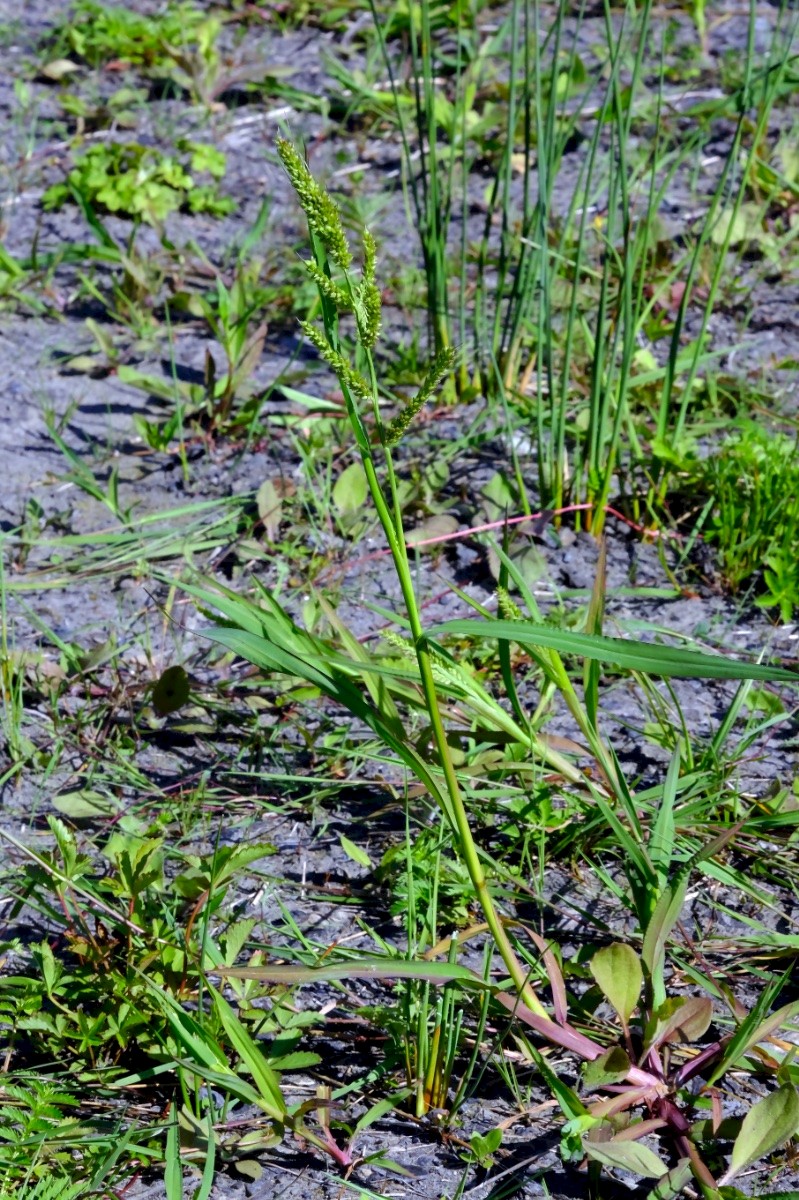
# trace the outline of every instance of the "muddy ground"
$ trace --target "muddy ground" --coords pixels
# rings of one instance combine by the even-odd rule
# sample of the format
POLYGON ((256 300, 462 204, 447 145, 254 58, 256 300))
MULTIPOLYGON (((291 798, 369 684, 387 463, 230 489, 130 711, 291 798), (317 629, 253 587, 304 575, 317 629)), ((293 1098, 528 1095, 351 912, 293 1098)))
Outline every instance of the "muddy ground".
MULTIPOLYGON (((136 434, 133 417, 158 413, 157 401, 109 374, 98 379, 66 370, 63 360, 92 349, 85 305, 73 303, 75 279, 68 269, 55 282, 54 311, 44 316, 7 309, 0 313, 0 530, 7 533, 33 520, 38 533, 24 556, 15 543, 5 566, 9 587, 6 636, 15 649, 58 659, 54 637, 90 650, 117 636, 124 670, 143 678, 157 666, 201 657, 203 619, 185 605, 174 623, 162 617, 170 588, 159 576, 180 569, 180 552, 168 555, 153 575, 139 569, 134 551, 112 574, 77 559, 84 550, 58 541, 113 526, 110 509, 85 493, 47 427, 55 421, 65 442, 103 485, 118 472, 120 507, 132 506, 136 517, 162 513, 165 532, 201 519, 210 529, 194 565, 233 585, 254 573, 270 585, 285 578, 286 568, 266 552, 238 556, 236 518, 216 537, 219 509, 175 519, 170 514, 192 503, 232 500, 241 512, 267 477, 307 481, 290 440, 276 423, 255 445, 193 445, 186 474, 176 456, 148 451, 136 434)), ((342 853, 339 834, 346 832, 376 860, 402 829, 401 814, 372 815, 387 799, 374 780, 358 778, 323 791, 312 817, 294 800, 283 813, 281 783, 273 778, 286 754, 279 717, 269 732, 263 763, 255 764, 229 726, 195 736, 143 736, 134 755, 144 790, 116 784, 113 769, 93 750, 66 756, 43 778, 32 768, 6 778, 0 818, 11 831, 36 839, 56 796, 85 784, 113 788, 123 804, 158 805, 160 797, 189 789, 205 773, 237 815, 231 822, 219 798, 211 805, 196 847, 207 846, 223 824, 222 838, 268 838, 277 848, 263 877, 235 897, 240 911, 274 928, 284 903, 300 927, 323 942, 353 937, 361 913, 400 941, 402 932, 383 911, 364 871, 342 853)), ((399 188, 399 146, 264 98, 209 114, 177 100, 152 100, 141 113, 136 137, 163 143, 180 132, 215 142, 229 157, 223 191, 237 199, 236 213, 221 220, 175 214, 167 224, 174 243, 196 242, 211 262, 222 261, 252 226, 265 196, 272 197, 266 248, 272 262, 292 253, 300 230, 296 209, 271 150, 280 122, 307 141, 313 166, 338 190, 380 199, 374 223, 389 263, 418 258, 399 188)), ((8 71, 0 82, 0 194, 4 245, 16 255, 87 240, 86 226, 73 208, 44 214, 40 202, 45 188, 64 173, 69 134, 52 85, 35 80, 25 107, 13 87, 44 35, 69 8, 58 0, 35 0, 21 9, 2 0, 0 10, 8 71)), ((697 639, 708 647, 794 659, 798 634, 724 592, 670 546, 660 547, 613 521, 608 527, 608 631, 632 633, 644 621, 697 639)), ((753 262, 739 281, 739 304, 721 309, 710 324, 722 372, 747 379, 789 411, 799 403, 799 282, 753 262)), ((544 1091, 530 1074, 527 1115, 510 1124, 495 1168, 471 1172, 464 1194, 477 1200, 509 1195, 577 1200, 587 1194, 584 1176, 560 1163, 556 1122, 544 1091)), ((430 1200, 453 1195, 465 1168, 457 1150, 421 1124, 396 1118, 373 1127, 357 1144, 362 1154, 380 1149, 412 1172, 406 1179, 366 1167, 356 1179, 382 1195, 430 1200)), ((310 533, 329 560, 322 577, 355 635, 365 638, 384 622, 362 605, 364 595, 390 609, 400 598, 376 531, 368 530, 358 545, 323 525, 310 533)), ((291 85, 318 95, 332 88, 325 55, 360 53, 351 35, 309 28, 285 33, 266 21, 248 27, 246 60, 291 69, 291 85)), ((494 585, 484 547, 468 538, 440 554, 419 556, 418 582, 430 624, 468 612, 446 586, 454 581, 482 604, 493 604, 494 585)), ((262 1176, 254 1183, 223 1171, 212 1194, 313 1200, 349 1194, 317 1161, 289 1147, 261 1157, 262 1176)), ((542 604, 584 602, 594 580, 599 548, 590 536, 547 528, 535 540, 542 567, 537 592, 542 604)), ((653 782, 669 759, 637 735, 642 701, 631 683, 607 690, 605 725, 631 778, 653 782)), ((729 786, 758 794, 795 776, 797 745, 789 700, 785 719, 764 734, 729 786)), ((449 484, 461 529, 480 520, 479 486, 508 460, 504 429, 486 427, 468 463, 453 464, 449 484)), ((563 941, 580 938, 579 908, 595 900, 585 878, 577 895, 569 872, 551 871, 535 907, 538 921, 563 941)), ((662 214, 672 237, 683 233, 724 161, 730 134, 721 132, 698 179, 677 177, 662 214)), ((733 4, 711 8, 708 58, 699 87, 710 94, 724 58, 745 45, 746 15, 733 4)), ((677 693, 692 732, 706 736, 722 717, 733 686, 679 682, 677 693)), ((335 1038, 333 1020, 320 1038, 324 1075, 341 1085, 365 1068, 373 1049, 335 1038)), ((462 1110, 465 1135, 520 1115, 496 1079, 462 1110)), ((265 389, 280 375, 298 343, 289 323, 271 329, 255 381, 265 389)), ((202 370, 208 340, 189 324, 175 333, 175 361, 187 378, 202 370)), ((117 329, 130 364, 169 378, 170 345, 129 346, 117 329)), ((695 894, 685 914, 686 924, 715 922, 720 937, 739 932, 734 918, 695 894)), ((435 454, 452 436, 452 414, 435 412, 418 452, 435 454)), ((333 385, 300 350, 295 373, 304 388, 333 395, 333 385)), ((554 198, 565 210, 580 166, 579 147, 565 164, 554 198)), ((774 918, 793 928, 798 913, 793 897, 773 890, 774 918)), ((757 11, 758 38, 766 43, 778 10, 765 3, 757 11)), ((140 1177, 125 1195, 162 1197, 162 1182, 140 1177)), ((673 9, 677 43, 696 36, 687 14, 673 9)), ((35 706, 25 714, 27 736, 44 739, 35 706)), ((392 336, 408 339, 404 313, 388 317, 392 336)), ((646 1195, 620 1179, 606 1195, 646 1195)), ((269 408, 279 417, 291 404, 273 393, 269 408)), ((785 1172, 763 1192, 799 1184, 785 1172)), ((607 907, 609 927, 623 930, 623 917, 607 907)), ((296 1099, 314 1083, 298 1079, 296 1099)), ((459 420, 479 418, 479 403, 459 420)))

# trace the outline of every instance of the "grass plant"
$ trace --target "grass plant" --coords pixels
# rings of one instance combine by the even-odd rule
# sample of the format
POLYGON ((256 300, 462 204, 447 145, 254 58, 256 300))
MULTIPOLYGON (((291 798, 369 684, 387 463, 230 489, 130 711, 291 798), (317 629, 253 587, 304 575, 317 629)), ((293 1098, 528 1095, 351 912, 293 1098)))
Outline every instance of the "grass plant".
POLYGON ((713 454, 688 466, 692 481, 710 500, 702 527, 703 537, 718 549, 720 568, 728 585, 736 591, 760 577, 765 587, 755 603, 766 608, 778 608, 783 621, 789 621, 799 604, 799 586, 793 549, 796 539, 796 442, 794 437, 765 430, 747 422, 713 454))
MULTIPOLYGON (((647 674, 709 678, 794 680, 793 672, 676 649, 548 628, 511 605, 513 619, 452 621, 436 630, 425 630, 415 594, 391 453, 455 360, 450 350, 439 351, 418 394, 387 424, 380 417, 373 352, 379 328, 374 241, 365 233, 360 280, 352 275, 352 255, 334 200, 318 185, 294 146, 281 140, 279 154, 307 218, 314 256, 306 266, 319 287, 324 331, 306 322, 304 333, 338 376, 370 494, 392 555, 411 633, 402 678, 416 679, 434 754, 425 761, 405 732, 389 683, 396 670, 336 651, 300 630, 272 596, 263 593, 260 606, 203 587, 190 592, 222 613, 227 627, 209 631, 210 637, 263 669, 292 673, 313 684, 373 730, 425 788, 447 822, 469 877, 472 893, 510 979, 510 991, 494 993, 517 1018, 553 1044, 565 1047, 591 1063, 605 1060, 604 1051, 570 1024, 554 960, 546 960, 546 978, 556 997, 554 1014, 542 1004, 531 971, 493 897, 468 808, 480 795, 472 780, 466 790, 454 762, 445 718, 447 692, 460 681, 463 697, 482 712, 491 710, 487 691, 465 683, 461 662, 469 656, 468 638, 490 638, 527 647, 575 720, 597 770, 597 783, 581 780, 625 856, 629 902, 644 941, 644 966, 624 946, 617 949, 637 981, 623 1002, 616 998, 624 973, 619 963, 600 974, 601 951, 592 970, 621 1016, 624 1030, 645 977, 652 1015, 644 1019, 666 1039, 671 1035, 664 973, 667 938, 680 911, 690 871, 720 851, 730 834, 702 846, 674 871, 675 831, 673 813, 680 759, 674 757, 657 818, 648 832, 641 822, 634 799, 613 752, 601 736, 591 683, 581 700, 562 657, 565 653, 647 674), (355 345, 350 351, 342 328, 345 314, 354 317, 355 345), (443 648, 442 634, 461 638, 457 652, 443 648), (354 682, 365 673, 373 677, 364 693, 354 682), (382 448, 381 480, 374 446, 382 448)), ((680 1166, 710 1196, 718 1187, 693 1140, 681 1101, 682 1077, 667 1081, 656 1049, 651 1060, 620 1056, 609 1077, 598 1068, 597 1083, 626 1081, 628 1099, 606 1111, 643 1103, 651 1113, 639 1133, 666 1127, 679 1142, 680 1166)), ((438 1105, 446 1094, 459 1025, 446 990, 435 1008, 432 1041, 426 1036, 430 997, 424 989, 407 1014, 407 1026, 417 1025, 414 1056, 408 1060, 408 1076, 415 1081, 417 1113, 438 1105)), ((438 969, 417 959, 404 964, 346 963, 342 970, 440 982, 467 981, 454 960, 438 969)), ((636 1145, 597 1149, 588 1140, 581 1149, 593 1161, 634 1168, 657 1178, 668 1174, 665 1165, 636 1145)), ((573 1126, 586 1133, 598 1119, 549 1071, 550 1085, 573 1126)), ((774 1144, 783 1139, 799 1104, 792 1086, 763 1102, 774 1115, 774 1144)), ((233 976, 297 982, 338 977, 338 970, 262 969, 233 976)), ((530 719, 519 740, 578 785, 582 778, 541 742, 530 719)), ((755 1154, 757 1116, 740 1130, 726 1182, 755 1154)), ((710 1020, 709 1002, 702 1001, 699 1037, 710 1020)), ((705 1052, 708 1063, 724 1056, 721 1044, 705 1052)), ((514 709, 523 716, 517 696, 514 709)))

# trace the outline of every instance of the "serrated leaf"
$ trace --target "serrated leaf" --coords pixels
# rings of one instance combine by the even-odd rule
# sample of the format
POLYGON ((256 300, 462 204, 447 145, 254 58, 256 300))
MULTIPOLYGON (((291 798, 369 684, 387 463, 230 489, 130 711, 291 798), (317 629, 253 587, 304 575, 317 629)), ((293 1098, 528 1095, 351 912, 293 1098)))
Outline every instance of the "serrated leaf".
POLYGON ((632 1141, 612 1141, 597 1143, 585 1141, 583 1145, 587 1157, 608 1166, 629 1171, 640 1176, 659 1179, 667 1173, 667 1168, 653 1151, 641 1143, 632 1141))
POLYGON ((643 980, 643 973, 639 957, 631 947, 622 943, 615 943, 598 951, 590 961, 590 971, 603 994, 618 1014, 622 1022, 626 1026, 633 1011, 639 1002, 643 980))
POLYGON ((175 665, 164 670, 153 688, 152 699, 152 705, 158 715, 162 717, 170 714, 178 710, 188 701, 190 692, 188 676, 183 666, 175 665))
POLYGON ((227 930, 224 938, 225 962, 231 966, 244 947, 245 943, 250 936, 256 923, 255 918, 246 918, 235 922, 227 930))
POLYGON ((757 1102, 745 1117, 733 1147, 730 1168, 721 1182, 726 1183, 746 1167, 762 1158, 794 1135, 799 1127, 799 1094, 793 1084, 787 1083, 757 1102))
POLYGON ((340 514, 345 515, 353 514, 363 507, 366 501, 368 493, 368 486, 365 473, 360 462, 354 462, 343 471, 333 488, 332 495, 333 503, 340 514))

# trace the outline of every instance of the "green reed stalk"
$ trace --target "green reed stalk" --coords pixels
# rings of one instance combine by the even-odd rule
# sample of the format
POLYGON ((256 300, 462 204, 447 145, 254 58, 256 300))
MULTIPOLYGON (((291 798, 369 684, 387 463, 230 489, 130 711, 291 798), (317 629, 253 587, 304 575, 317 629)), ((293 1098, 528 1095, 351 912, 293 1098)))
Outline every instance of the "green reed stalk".
MULTIPOLYGON (((682 391, 681 402, 674 413, 673 397, 680 344, 694 285, 703 254, 720 214, 723 202, 732 192, 731 180, 739 166, 745 132, 751 132, 751 145, 757 148, 766 134, 773 105, 795 56, 791 54, 799 20, 794 18, 790 28, 784 31, 780 42, 776 33, 771 45, 768 60, 758 74, 762 89, 757 109, 757 119, 752 132, 751 108, 755 106, 755 26, 757 7, 755 0, 750 0, 747 48, 745 55, 745 76, 738 98, 739 115, 731 145, 720 179, 693 250, 684 290, 673 330, 657 421, 657 438, 676 447, 684 431, 693 385, 699 369, 703 344, 721 281, 729 265, 728 256, 736 217, 745 198, 748 179, 746 170, 741 172, 732 207, 728 212, 725 236, 717 251, 694 353, 682 391)), ((665 491, 666 481, 665 477, 660 490, 661 498, 665 491)))

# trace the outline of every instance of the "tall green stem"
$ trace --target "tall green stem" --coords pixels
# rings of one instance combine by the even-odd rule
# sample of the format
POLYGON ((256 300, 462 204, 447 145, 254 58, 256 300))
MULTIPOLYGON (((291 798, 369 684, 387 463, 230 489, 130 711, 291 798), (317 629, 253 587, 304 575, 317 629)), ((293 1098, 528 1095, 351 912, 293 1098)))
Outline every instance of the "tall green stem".
MULTIPOLYGON (((389 545, 407 612, 435 747, 443 773, 451 808, 450 816, 455 826, 461 854, 487 924, 510 976, 524 1003, 539 1016, 547 1015, 530 984, 528 973, 516 954, 492 899, 471 829, 468 815, 452 759, 440 710, 431 657, 420 616, 409 564, 391 452, 386 446, 385 456, 394 511, 392 515, 378 480, 370 447, 357 438, 370 492, 389 545)), ((353 399, 344 385, 345 398, 351 415, 359 425, 360 421, 353 399)), ((377 393, 377 382, 371 353, 367 352, 369 370, 375 397, 377 393)))

